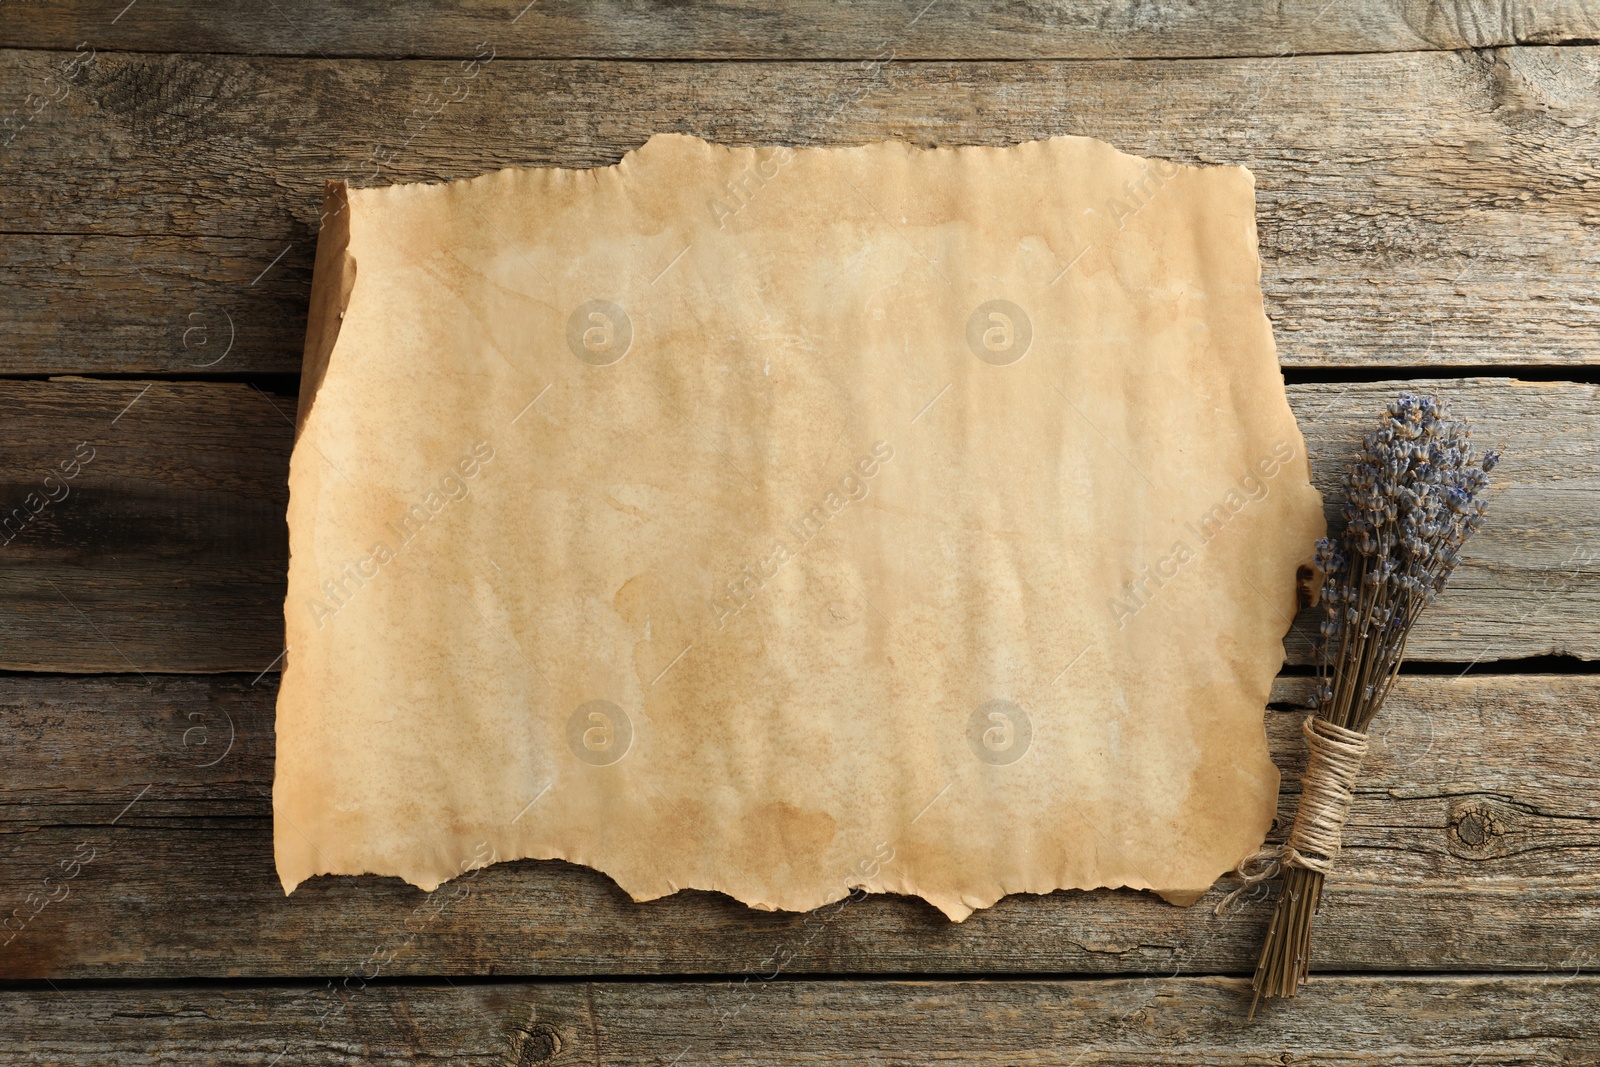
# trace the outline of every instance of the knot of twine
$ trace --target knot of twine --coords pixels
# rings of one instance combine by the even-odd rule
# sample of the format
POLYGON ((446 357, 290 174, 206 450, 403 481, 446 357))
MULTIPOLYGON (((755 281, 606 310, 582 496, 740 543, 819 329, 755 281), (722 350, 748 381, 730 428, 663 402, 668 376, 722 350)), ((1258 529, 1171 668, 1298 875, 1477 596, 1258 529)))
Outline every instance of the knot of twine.
POLYGON ((1354 785, 1368 748, 1368 735, 1311 715, 1301 727, 1310 753, 1302 784, 1302 790, 1293 826, 1285 844, 1265 846, 1241 860, 1234 872, 1243 882, 1217 905, 1216 913, 1219 917, 1242 893, 1281 874, 1285 868, 1297 867, 1328 875, 1340 849, 1342 829, 1351 808, 1354 785))

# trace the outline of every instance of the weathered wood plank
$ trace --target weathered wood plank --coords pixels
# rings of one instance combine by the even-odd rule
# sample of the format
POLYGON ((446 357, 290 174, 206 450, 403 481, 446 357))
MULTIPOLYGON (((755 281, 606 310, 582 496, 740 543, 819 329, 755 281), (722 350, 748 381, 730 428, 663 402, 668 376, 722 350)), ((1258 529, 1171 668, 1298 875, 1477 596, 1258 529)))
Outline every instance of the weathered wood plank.
POLYGON ((287 560, 287 459, 292 442, 294 399, 268 396, 247 385, 54 380, 0 383, 0 416, 6 428, 7 447, 0 464, 0 662, 9 669, 158 670, 266 669, 282 649, 281 601, 287 560))
POLYGON ((315 240, 276 243, 248 238, 198 238, 12 234, 0 241, 0 282, 7 296, 0 317, 6 331, 0 343, 0 372, 37 374, 106 371, 164 372, 195 376, 246 371, 298 372, 311 284, 315 240))
POLYGON ((37 96, 7 149, 19 166, 0 188, 0 210, 10 229, 39 234, 101 234, 101 241, 43 236, 4 253, 0 266, 27 294, 0 313, 9 329, 0 372, 192 371, 198 359, 179 344, 190 314, 234 314, 238 341, 228 369, 291 372, 298 365, 297 328, 324 179, 345 176, 359 183, 459 179, 505 166, 607 166, 660 130, 693 133, 726 143, 855 144, 896 137, 922 145, 1003 144, 1060 134, 1096 135, 1126 150, 1196 163, 1244 163, 1256 172, 1266 298, 1287 367, 1600 363, 1600 242, 1600 161, 1591 133, 1600 117, 1600 48, 1564 47, 1452 53, 1141 62, 895 63, 661 63, 493 60, 466 77, 457 62, 281 59, 130 54, 2 53, 13 91, 37 96), (139 284, 117 284, 115 303, 84 289, 84 279, 126 275, 128 258, 153 264, 139 284), (288 247, 270 279, 281 296, 259 296, 245 283, 288 247), (75 320, 103 325, 119 344, 95 347, 75 320))
MULTIPOLYGON (((0 669, 90 671, 262 671, 281 653, 286 568, 285 487, 293 401, 234 383, 60 382, 0 382, 0 417, 6 420, 9 447, 0 459, 0 522, 9 522, 0 551, 0 669), (51 492, 44 480, 83 445, 94 457, 66 487, 68 496, 26 517, 51 492)), ((1600 391, 1595 386, 1474 379, 1409 383, 1410 388, 1443 390, 1474 424, 1481 445, 1503 447, 1509 457, 1496 473, 1492 514, 1446 596, 1431 608, 1410 644, 1412 659, 1451 662, 1488 661, 1555 653, 1600 658, 1600 573, 1600 391)), ((1360 438, 1404 382, 1293 385, 1288 392, 1305 431, 1317 483, 1330 497, 1360 438)), ((1291 661, 1310 662, 1309 636, 1319 621, 1306 612, 1288 640, 1291 661)))
POLYGON ((334 1065, 399 1061, 517 1065, 609 1063, 782 1065, 851 1063, 1016 1065, 1092 1063, 1133 1066, 1315 1063, 1407 1067, 1593 1064, 1599 1053, 1600 977, 1580 976, 1409 978, 1314 977, 1297 1000, 1272 1003, 1249 1024, 1249 986, 1243 978, 1189 977, 1079 981, 891 982, 806 981, 647 983, 625 982, 396 986, 325 988, 86 989, 1 992, 0 1064, 55 1065, 307 1064, 334 1065))
POLYGON ((306 0, 282 0, 267 6, 236 0, 156 4, 120 13, 63 0, 33 0, 0 22, 0 47, 69 48, 86 39, 103 49, 323 56, 466 56, 485 40, 506 56, 645 58, 865 58, 890 49, 899 57, 936 59, 1230 56, 1477 48, 1528 42, 1545 43, 1600 38, 1600 13, 1582 1, 1482 4, 1464 0, 1385 2, 1378 0, 1295 0, 1257 8, 1230 3, 1146 4, 1125 0, 1087 4, 907 3, 881 0, 845 5, 802 3, 659 5, 617 0, 531 4, 521 0, 444 8, 419 0, 320 4, 306 0))
MULTIPOLYGON (((1223 888, 1190 910, 1171 907, 1146 894, 1104 891, 1012 897, 956 926, 918 900, 876 896, 803 915, 752 911, 719 894, 692 892, 637 905, 597 871, 556 862, 501 863, 426 895, 392 878, 316 878, 285 899, 274 873, 271 842, 273 678, 0 677, 0 750, 10 754, 0 799, 0 915, 23 927, 0 952, 0 976, 64 978, 354 975, 377 945, 386 945, 384 975, 768 973, 776 952, 795 973, 1244 973, 1252 964, 1269 908, 1263 896, 1220 921, 1211 912, 1223 888)), ((1317 924, 1317 966, 1324 971, 1589 969, 1600 962, 1600 780, 1593 772, 1589 740, 1600 725, 1600 676, 1469 675, 1459 679, 1407 676, 1378 723, 1338 869, 1317 924)), ((1299 729, 1310 680, 1283 679, 1267 721, 1270 744, 1286 778, 1280 820, 1291 818, 1303 758, 1299 729)))

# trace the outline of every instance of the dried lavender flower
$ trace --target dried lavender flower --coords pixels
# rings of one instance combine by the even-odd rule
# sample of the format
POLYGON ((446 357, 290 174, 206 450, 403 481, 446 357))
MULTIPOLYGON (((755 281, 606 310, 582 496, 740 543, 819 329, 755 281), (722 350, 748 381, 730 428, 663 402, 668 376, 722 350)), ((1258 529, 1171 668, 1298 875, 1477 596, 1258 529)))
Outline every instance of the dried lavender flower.
MULTIPOLYGON (((1366 728, 1383 703, 1399 671, 1409 634, 1422 610, 1440 594, 1460 560, 1464 541, 1482 525, 1489 474, 1499 462, 1500 454, 1490 449, 1476 465, 1468 426, 1452 416, 1448 401, 1404 392, 1392 403, 1378 428, 1366 436, 1362 451, 1343 476, 1345 530, 1340 537, 1323 539, 1316 547, 1316 564, 1324 575, 1320 601, 1324 614, 1316 639, 1319 673, 1313 699, 1317 717, 1355 734, 1363 751, 1366 728)), ((1256 997, 1293 996, 1309 971, 1312 917, 1319 906, 1329 859, 1317 865, 1274 860, 1270 868, 1281 871, 1282 886, 1253 982, 1256 997)), ((1278 845, 1280 858, 1293 850, 1278 845)), ((1270 877, 1265 871, 1247 878, 1270 877)))
POLYGON ((1482 525, 1488 476, 1501 457, 1490 449, 1475 466, 1469 426, 1453 417, 1447 400, 1401 392, 1377 430, 1366 435, 1362 451, 1343 476, 1345 531, 1342 538, 1319 541, 1315 561, 1325 577, 1320 598, 1326 615, 1317 635, 1317 647, 1322 682, 1317 695, 1319 714, 1342 726, 1363 731, 1393 682, 1410 629, 1423 609, 1442 591, 1459 560, 1464 540, 1482 525))

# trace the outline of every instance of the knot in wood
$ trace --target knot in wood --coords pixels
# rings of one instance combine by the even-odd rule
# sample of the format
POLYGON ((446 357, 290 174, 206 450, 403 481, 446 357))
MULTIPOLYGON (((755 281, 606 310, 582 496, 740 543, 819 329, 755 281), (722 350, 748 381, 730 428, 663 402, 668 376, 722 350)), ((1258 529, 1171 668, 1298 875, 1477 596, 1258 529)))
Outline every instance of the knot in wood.
POLYGON ((558 1032, 551 1024, 535 1023, 527 1027, 514 1030, 511 1040, 513 1056, 509 1067, 540 1067, 551 1062, 563 1046, 558 1032))
POLYGON ((1480 811, 1470 811, 1460 816, 1456 826, 1456 833, 1463 843, 1472 847, 1479 847, 1486 843, 1494 833, 1492 820, 1488 813, 1480 811))
POLYGON ((1450 803, 1447 819, 1447 841, 1451 852, 1464 858, 1482 859, 1496 856, 1508 846, 1507 835, 1513 833, 1516 821, 1514 809, 1493 799, 1492 798, 1457 798, 1450 803))

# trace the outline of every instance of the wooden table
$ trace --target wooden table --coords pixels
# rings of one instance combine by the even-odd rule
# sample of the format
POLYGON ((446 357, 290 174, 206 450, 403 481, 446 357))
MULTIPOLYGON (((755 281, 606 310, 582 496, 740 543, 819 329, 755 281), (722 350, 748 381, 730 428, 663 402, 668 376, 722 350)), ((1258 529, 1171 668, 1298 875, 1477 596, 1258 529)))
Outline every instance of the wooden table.
MULTIPOLYGON (((0 1063, 338 1064, 414 1056, 425 1062, 506 1063, 1593 1063, 1600 1059, 1600 675, 1600 492, 1600 7, 1582 1, 1283 0, 1275 5, 930 3, 668 5, 632 0, 463 6, 391 3, 9 0, 0 7, 1 179, 0 500, 17 521, 0 549, 1 914, 0 1063), (388 878, 318 878, 285 899, 271 856, 272 720, 285 568, 285 480, 322 181, 446 181, 504 166, 606 166, 656 131, 686 131, 728 144, 993 144, 1074 133, 1181 162, 1246 164, 1255 171, 1267 307, 1321 488, 1331 491, 1359 433, 1400 388, 1443 390, 1507 458, 1496 474, 1491 518, 1454 585, 1413 640, 1411 667, 1383 716, 1317 933, 1317 976, 1297 1001, 1272 1003, 1250 1024, 1246 981, 1269 909, 1263 900, 1216 920, 1217 891, 1190 910, 1127 891, 1013 897, 957 926, 920 901, 875 896, 819 917, 760 913, 702 891, 635 906, 603 875, 553 861, 503 864, 427 895, 388 878)), ((1309 655, 1302 617, 1267 719, 1292 812, 1309 655)))

